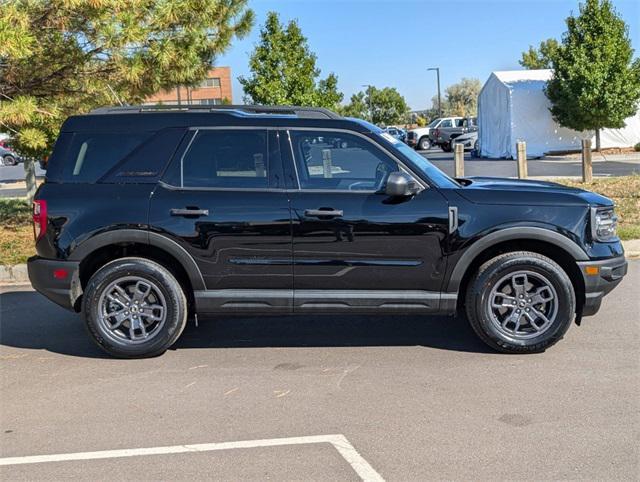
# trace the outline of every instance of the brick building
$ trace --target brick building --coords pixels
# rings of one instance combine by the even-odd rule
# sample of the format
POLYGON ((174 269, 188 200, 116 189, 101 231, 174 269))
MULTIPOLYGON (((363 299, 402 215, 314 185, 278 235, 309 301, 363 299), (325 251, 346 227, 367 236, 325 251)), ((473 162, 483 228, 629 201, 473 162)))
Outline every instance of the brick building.
POLYGON ((194 88, 183 86, 166 91, 161 91, 147 98, 144 103, 150 105, 159 103, 168 104, 193 104, 218 105, 224 102, 232 103, 231 71, 229 67, 215 67, 208 72, 207 77, 199 86, 194 88))

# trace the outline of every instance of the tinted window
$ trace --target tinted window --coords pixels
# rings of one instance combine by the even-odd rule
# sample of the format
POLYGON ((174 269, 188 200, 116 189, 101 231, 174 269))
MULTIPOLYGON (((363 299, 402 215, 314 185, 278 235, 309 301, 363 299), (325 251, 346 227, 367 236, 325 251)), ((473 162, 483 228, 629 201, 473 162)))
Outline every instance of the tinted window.
POLYGON ((258 188, 268 188, 269 171, 267 151, 267 140, 266 131, 242 130, 200 130, 195 136, 189 148, 182 159, 182 187, 258 188))
POLYGON ((62 180, 66 182, 75 182, 94 183, 154 133, 150 132, 130 132, 126 133, 114 132, 79 132, 74 134, 65 158, 62 180))
POLYGON ((447 120, 443 120, 439 127, 443 128, 447 128, 452 127, 452 123, 451 119, 445 119, 447 120))
POLYGON ((373 144, 367 140, 354 135, 344 133, 313 131, 315 132, 291 131, 291 137, 300 185, 304 189, 368 190, 378 190, 383 187, 390 172, 398 171, 398 164, 387 156, 373 144))

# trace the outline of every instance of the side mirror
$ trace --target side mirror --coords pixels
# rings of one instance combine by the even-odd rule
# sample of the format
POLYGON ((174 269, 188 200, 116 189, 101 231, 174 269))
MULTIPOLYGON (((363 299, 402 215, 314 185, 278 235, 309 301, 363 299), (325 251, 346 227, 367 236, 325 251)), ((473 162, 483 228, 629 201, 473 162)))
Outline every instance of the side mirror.
POLYGON ((385 189, 385 193, 390 196, 397 197, 408 197, 417 194, 420 190, 419 184, 409 175, 403 172, 393 172, 388 175, 385 189))

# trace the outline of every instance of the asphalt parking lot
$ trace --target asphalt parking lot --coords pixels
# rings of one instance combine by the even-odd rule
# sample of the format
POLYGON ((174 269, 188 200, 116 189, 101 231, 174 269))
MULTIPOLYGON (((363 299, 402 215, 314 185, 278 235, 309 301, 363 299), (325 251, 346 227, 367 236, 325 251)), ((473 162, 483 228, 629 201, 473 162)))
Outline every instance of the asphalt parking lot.
POLYGON ((599 314, 570 329, 564 340, 544 354, 527 356, 501 355, 486 350, 462 319, 397 317, 303 317, 227 318, 201 322, 199 328, 190 325, 174 349, 155 359, 125 361, 107 358, 89 342, 79 317, 53 305, 27 287, 3 287, 0 296, 0 449, 0 479, 9 480, 78 478, 100 480, 204 479, 229 480, 369 480, 622 479, 637 480, 639 472, 640 357, 639 310, 640 261, 631 261, 629 276, 605 301, 599 314), (30 460, 23 457, 54 455, 30 460))

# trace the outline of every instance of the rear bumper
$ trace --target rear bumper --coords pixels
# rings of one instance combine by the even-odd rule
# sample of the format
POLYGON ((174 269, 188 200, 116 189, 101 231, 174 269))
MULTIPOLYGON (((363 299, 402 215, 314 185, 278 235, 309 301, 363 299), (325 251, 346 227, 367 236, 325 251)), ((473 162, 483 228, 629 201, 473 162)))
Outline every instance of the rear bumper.
POLYGON ((34 289, 55 303, 65 308, 73 311, 75 306, 76 302, 82 294, 82 290, 79 278, 79 262, 51 260, 35 256, 28 259, 27 263, 29 279, 34 289))
POLYGON ((599 310, 603 297, 610 292, 620 283, 627 272, 628 266, 627 262, 624 256, 598 261, 577 262, 583 277, 585 285, 585 301, 582 313, 583 317, 593 315, 599 310), (587 267, 597 268, 597 273, 593 274, 587 274, 587 267))

